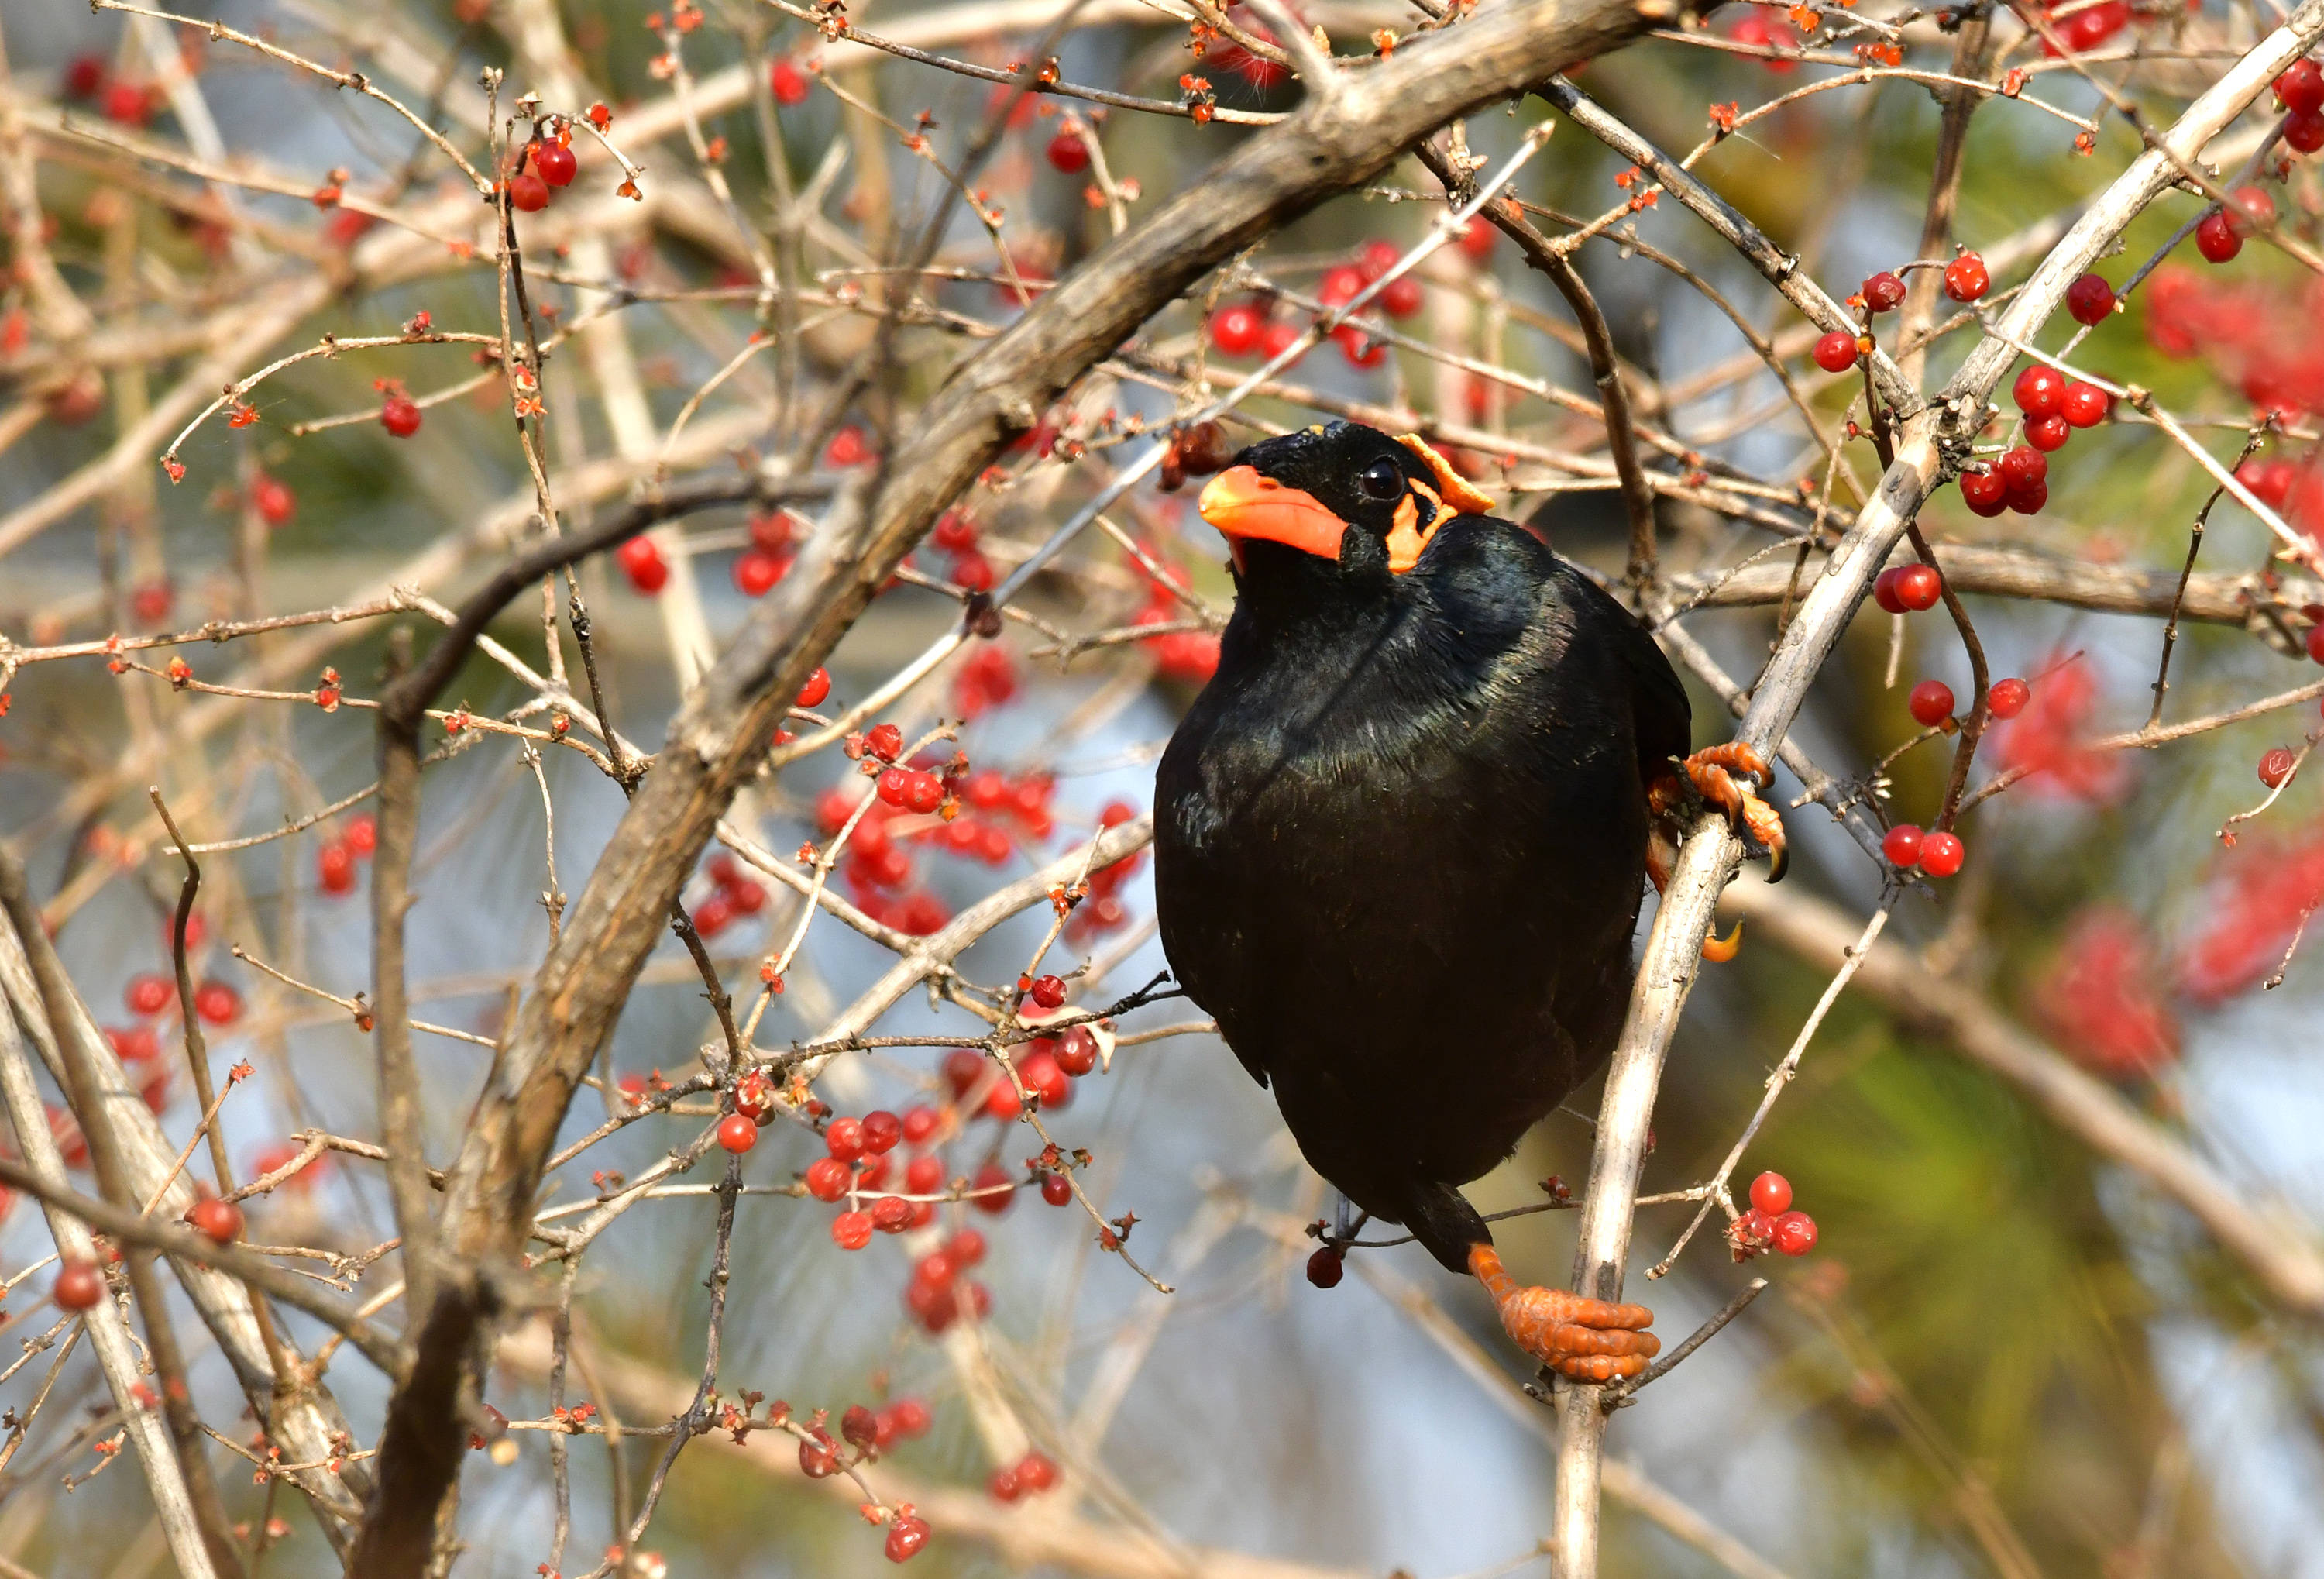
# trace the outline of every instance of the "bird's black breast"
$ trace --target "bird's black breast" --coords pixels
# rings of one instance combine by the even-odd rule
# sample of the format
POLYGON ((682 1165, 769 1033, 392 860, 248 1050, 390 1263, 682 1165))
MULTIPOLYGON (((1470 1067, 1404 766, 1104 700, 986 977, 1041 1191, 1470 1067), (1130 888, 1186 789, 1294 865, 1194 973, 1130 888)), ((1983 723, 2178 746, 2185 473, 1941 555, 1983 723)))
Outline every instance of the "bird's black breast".
POLYGON ((1223 642, 1220 669, 1174 735, 1157 773, 1157 879, 1162 937, 1174 971, 1257 1078, 1270 1082, 1310 1161, 1360 1205, 1393 1215, 1397 1176, 1465 1183, 1495 1164, 1610 1048, 1628 992, 1629 941, 1641 896, 1646 827, 1640 762, 1686 750, 1685 697, 1651 642, 1620 607, 1517 527, 1465 517, 1440 530, 1417 568, 1372 599, 1253 597, 1249 581, 1223 642))

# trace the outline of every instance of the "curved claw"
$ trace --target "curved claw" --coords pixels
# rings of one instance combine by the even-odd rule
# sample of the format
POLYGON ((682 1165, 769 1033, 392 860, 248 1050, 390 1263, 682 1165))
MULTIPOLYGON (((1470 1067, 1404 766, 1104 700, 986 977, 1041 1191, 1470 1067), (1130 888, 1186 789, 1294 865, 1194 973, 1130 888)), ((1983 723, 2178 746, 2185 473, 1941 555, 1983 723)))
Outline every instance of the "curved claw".
POLYGON ((1728 963, 1738 956, 1744 931, 1744 921, 1738 918, 1728 937, 1720 939, 1714 933, 1706 937, 1702 948, 1702 957, 1713 963, 1728 963))

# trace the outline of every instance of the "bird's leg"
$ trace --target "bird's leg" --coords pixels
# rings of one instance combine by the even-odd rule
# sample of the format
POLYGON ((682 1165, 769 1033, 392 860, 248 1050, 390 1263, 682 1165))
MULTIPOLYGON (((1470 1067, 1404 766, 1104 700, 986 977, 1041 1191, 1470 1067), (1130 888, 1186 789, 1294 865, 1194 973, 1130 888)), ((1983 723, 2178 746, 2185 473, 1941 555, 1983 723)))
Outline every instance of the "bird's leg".
MULTIPOLYGON (((1684 770, 1684 781, 1676 773, 1664 774, 1648 789, 1649 813, 1660 820, 1683 803, 1690 790, 1721 810, 1769 853, 1769 882, 1780 881, 1789 864, 1787 845, 1780 814, 1755 792, 1772 784, 1772 774, 1764 757, 1753 747, 1738 741, 1692 753, 1677 765, 1684 770), (1738 773, 1750 782, 1738 781, 1738 773)), ((1665 860, 1656 885, 1659 891, 1669 867, 1665 860)))
POLYGON ((1521 1350, 1572 1380, 1602 1382, 1642 1373, 1660 1348, 1658 1337, 1643 1330, 1655 1319, 1647 1307, 1591 1299, 1560 1289, 1538 1287, 1520 1288, 1504 1269, 1493 1244, 1479 1242, 1469 1251, 1469 1267, 1496 1301, 1506 1331, 1521 1350))

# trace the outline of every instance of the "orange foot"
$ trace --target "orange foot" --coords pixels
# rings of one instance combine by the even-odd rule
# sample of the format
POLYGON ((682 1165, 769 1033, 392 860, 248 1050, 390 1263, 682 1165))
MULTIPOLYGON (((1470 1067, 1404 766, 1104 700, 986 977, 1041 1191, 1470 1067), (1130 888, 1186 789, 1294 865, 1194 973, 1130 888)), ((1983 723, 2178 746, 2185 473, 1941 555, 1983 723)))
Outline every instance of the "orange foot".
MULTIPOLYGON (((1682 764, 1693 789, 1702 799, 1721 809, 1768 853, 1770 859, 1769 882, 1780 881, 1788 866, 1788 850, 1780 814, 1754 791, 1772 783, 1772 773, 1763 755, 1746 743, 1731 743, 1692 753, 1682 764), (1750 783, 1738 781, 1738 773, 1750 783)), ((1660 818, 1677 808, 1684 795, 1676 773, 1657 778, 1648 793, 1649 813, 1660 818)), ((1649 869, 1659 892, 1668 873, 1668 857, 1658 862, 1650 858, 1649 869)))
POLYGON ((1658 1337, 1638 1329, 1650 1325, 1654 1316, 1647 1307, 1589 1299, 1557 1288, 1519 1288, 1503 1268, 1494 1246, 1480 1242, 1471 1247, 1468 1265, 1499 1306, 1505 1329, 1522 1350, 1572 1380, 1602 1382, 1641 1374, 1660 1348, 1658 1337))

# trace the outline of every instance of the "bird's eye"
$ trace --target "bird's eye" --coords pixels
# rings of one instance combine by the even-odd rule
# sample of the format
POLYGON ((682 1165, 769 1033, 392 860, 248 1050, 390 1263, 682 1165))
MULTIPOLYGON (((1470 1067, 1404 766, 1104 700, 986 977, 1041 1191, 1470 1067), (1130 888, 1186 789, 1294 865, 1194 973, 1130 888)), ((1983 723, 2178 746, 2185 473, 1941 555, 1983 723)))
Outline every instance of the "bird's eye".
POLYGON ((1374 462, 1360 474, 1358 482, 1359 492, 1369 500, 1385 501, 1399 497, 1406 490, 1403 472, 1394 460, 1384 457, 1374 462))

